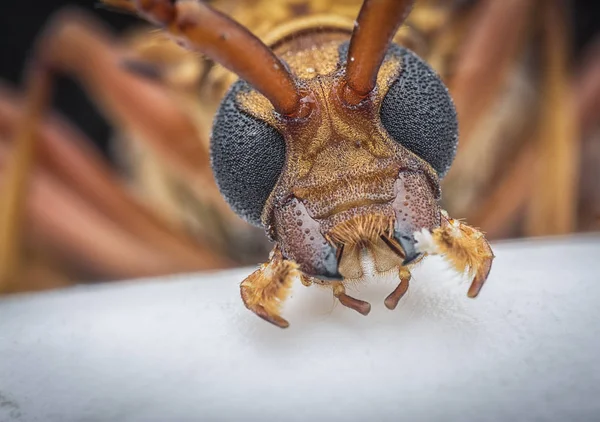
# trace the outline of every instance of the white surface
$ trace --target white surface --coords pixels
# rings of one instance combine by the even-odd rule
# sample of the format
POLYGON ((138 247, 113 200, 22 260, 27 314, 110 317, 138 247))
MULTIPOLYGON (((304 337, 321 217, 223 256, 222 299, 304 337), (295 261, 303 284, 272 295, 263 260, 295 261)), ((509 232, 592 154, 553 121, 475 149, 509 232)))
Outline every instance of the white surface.
POLYGON ((383 306, 383 300, 394 285, 364 285, 352 293, 373 303, 373 310, 367 318, 334 303, 328 290, 297 284, 283 314, 292 323, 288 330, 277 329, 246 311, 239 298, 238 285, 250 269, 211 275, 175 277, 168 282, 148 281, 75 288, 62 291, 9 298, 0 301, 0 421, 200 421, 223 420, 252 421, 425 421, 600 420, 600 236, 535 242, 504 243, 494 246, 497 257, 488 283, 477 300, 466 298, 467 284, 450 274, 441 260, 429 257, 415 273, 409 292, 393 313, 383 306))

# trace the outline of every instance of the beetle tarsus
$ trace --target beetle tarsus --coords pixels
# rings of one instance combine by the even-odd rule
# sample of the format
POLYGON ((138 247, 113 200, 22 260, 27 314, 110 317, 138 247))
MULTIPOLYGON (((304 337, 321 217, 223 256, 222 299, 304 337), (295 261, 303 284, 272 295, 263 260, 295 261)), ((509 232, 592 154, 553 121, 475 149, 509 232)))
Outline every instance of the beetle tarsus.
POLYGON ((240 290, 242 299, 246 307, 261 318, 281 328, 288 328, 289 322, 280 316, 280 310, 282 302, 287 298, 294 278, 300 274, 297 265, 291 261, 284 259, 278 247, 276 247, 271 254, 269 262, 264 264, 241 283, 240 290))
POLYGON ((442 212, 442 225, 430 232, 425 229, 415 234, 417 251, 434 255, 443 255, 459 273, 467 271, 472 278, 472 282, 468 291, 468 296, 473 298, 478 295, 490 272, 494 255, 488 242, 480 231, 458 220, 448 217, 446 213, 442 212))

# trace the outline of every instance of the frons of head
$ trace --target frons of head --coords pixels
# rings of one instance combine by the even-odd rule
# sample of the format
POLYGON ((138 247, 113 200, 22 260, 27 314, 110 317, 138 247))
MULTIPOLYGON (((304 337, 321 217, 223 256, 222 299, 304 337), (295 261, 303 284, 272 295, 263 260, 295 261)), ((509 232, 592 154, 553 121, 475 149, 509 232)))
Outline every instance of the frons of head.
MULTIPOLYGON (((302 90, 294 76, 263 42, 238 23, 199 0, 102 0, 106 5, 130 11, 166 29, 182 44, 189 48, 200 52, 237 74, 268 99, 279 114, 293 118, 304 117, 310 113, 310 101, 302 100, 311 94, 302 90)), ((351 38, 345 77, 341 86, 343 99, 350 105, 358 105, 375 87, 377 75, 388 47, 395 33, 408 14, 414 0, 364 0, 351 38)))

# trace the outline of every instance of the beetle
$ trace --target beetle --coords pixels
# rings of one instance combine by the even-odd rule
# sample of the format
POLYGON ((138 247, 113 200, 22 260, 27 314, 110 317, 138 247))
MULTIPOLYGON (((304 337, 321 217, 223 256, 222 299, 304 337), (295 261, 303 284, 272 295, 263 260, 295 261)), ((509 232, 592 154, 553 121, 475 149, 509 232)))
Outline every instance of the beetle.
MULTIPOLYGON (((263 228, 274 246, 268 261, 241 283, 241 296, 246 307, 262 318, 284 329, 289 324, 279 313, 294 279, 299 278, 305 286, 315 283, 327 285, 342 304, 366 316, 371 304, 347 295, 344 283, 364 277, 364 267, 370 260, 377 273, 397 272, 400 283, 383 303, 393 310, 408 288, 411 269, 427 254, 442 254, 460 272, 468 271, 473 279, 467 295, 476 297, 487 278, 495 255, 481 232, 450 216, 439 207, 440 182, 452 164, 458 140, 457 116, 449 92, 435 72, 413 52, 392 42, 392 38, 410 11, 412 1, 364 0, 352 32, 333 26, 305 26, 268 47, 247 29, 205 3, 189 0, 141 0, 137 1, 105 0, 105 4, 130 10, 168 32, 180 44, 204 54, 240 76, 223 99, 214 120, 210 148, 211 165, 219 190, 234 212, 252 224, 263 228)), ((43 87, 43 78, 34 79, 43 87)))
POLYGON ((481 232, 450 217, 439 207, 440 179, 448 171, 455 154, 458 137, 456 112, 446 87, 432 69, 412 52, 390 42, 412 6, 412 1, 364 0, 350 39, 340 31, 315 28, 299 33, 270 49, 243 27, 203 3, 192 1, 141 1, 136 4, 137 14, 169 31, 181 43, 205 54, 241 76, 224 97, 214 122, 211 140, 211 163, 219 189, 234 211, 251 224, 262 226, 275 245, 268 261, 241 283, 241 296, 247 308, 278 327, 288 327, 288 322, 280 316, 280 307, 295 277, 300 277, 304 284, 327 284, 342 304, 364 315, 370 312, 370 304, 345 294, 344 281, 363 278, 363 259, 371 259, 377 272, 398 271, 400 284, 385 300, 385 305, 393 310, 409 286, 410 268, 425 254, 444 254, 459 272, 469 269, 474 277, 468 295, 476 297, 488 276, 494 255, 481 232))

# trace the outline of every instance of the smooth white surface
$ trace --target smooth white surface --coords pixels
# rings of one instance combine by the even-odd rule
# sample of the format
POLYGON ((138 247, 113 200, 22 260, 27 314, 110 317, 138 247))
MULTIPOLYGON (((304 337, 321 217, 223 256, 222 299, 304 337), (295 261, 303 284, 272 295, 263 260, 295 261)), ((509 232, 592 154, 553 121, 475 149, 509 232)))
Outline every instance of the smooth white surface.
POLYGON ((305 288, 298 282, 283 314, 292 323, 288 330, 277 329, 246 311, 239 298, 238 285, 250 269, 217 274, 174 277, 167 282, 154 280, 77 288, 0 300, 0 421, 294 421, 322 420, 331 421, 497 421, 550 420, 555 421, 600 420, 600 236, 498 244, 494 247, 497 256, 488 283, 477 300, 466 298, 467 284, 451 274, 442 260, 429 257, 414 274, 410 290, 393 313, 382 305, 393 284, 363 285, 351 293, 371 301, 374 307, 368 318, 333 303, 330 292, 317 287, 305 288))

